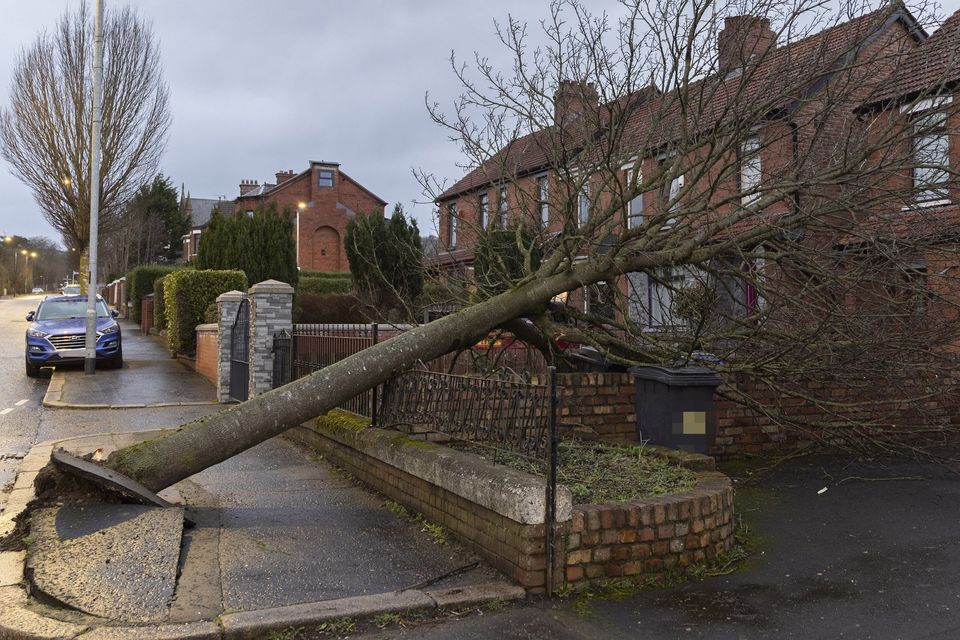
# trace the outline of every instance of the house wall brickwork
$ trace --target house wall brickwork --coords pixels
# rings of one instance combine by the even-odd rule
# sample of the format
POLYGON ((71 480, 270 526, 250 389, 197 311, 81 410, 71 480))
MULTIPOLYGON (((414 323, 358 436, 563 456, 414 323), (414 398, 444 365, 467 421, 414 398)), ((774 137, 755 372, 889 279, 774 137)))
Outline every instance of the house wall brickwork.
POLYGON ((275 205, 279 212, 287 211, 296 218, 295 231, 297 242, 298 266, 302 269, 343 272, 349 272, 349 267, 343 243, 346 224, 356 213, 368 213, 383 209, 385 202, 340 170, 337 163, 311 162, 310 169, 292 176, 288 173, 276 175, 283 181, 259 194, 258 189, 247 195, 240 195, 235 202, 235 210, 241 216, 262 206, 275 205), (333 186, 320 186, 320 171, 333 173, 333 186))

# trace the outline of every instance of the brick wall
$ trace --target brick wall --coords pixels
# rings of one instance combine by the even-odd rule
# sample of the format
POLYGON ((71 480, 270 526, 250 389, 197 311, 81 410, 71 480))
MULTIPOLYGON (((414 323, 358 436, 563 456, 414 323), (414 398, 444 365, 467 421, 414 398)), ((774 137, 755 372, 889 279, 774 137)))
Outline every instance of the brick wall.
MULTIPOLYGON (((718 424, 717 438, 711 453, 719 457, 762 453, 795 446, 804 439, 803 424, 834 426, 838 434, 851 421, 872 424, 878 431, 895 425, 899 429, 938 426, 960 426, 960 378, 933 377, 925 381, 889 376, 875 383, 865 380, 857 389, 839 381, 818 380, 805 383, 802 391, 810 397, 826 401, 869 400, 886 404, 829 411, 803 399, 783 397, 766 386, 741 376, 716 393, 718 424), (744 395, 765 409, 759 412, 732 399, 744 395), (786 431, 774 417, 779 415, 797 423, 799 428, 786 431), (893 390, 905 390, 904 400, 898 402, 892 395, 893 390), (921 401, 914 398, 925 394, 929 397, 921 401)), ((630 373, 572 373, 558 375, 558 383, 561 387, 561 423, 563 428, 613 441, 637 441, 634 379, 630 373)), ((543 384, 546 378, 532 377, 533 382, 543 384)))
MULTIPOLYGON (((694 488, 682 494, 609 505, 578 505, 558 518, 556 587, 566 582, 579 589, 607 577, 647 578, 677 572, 692 564, 707 561, 730 549, 733 543, 733 496, 731 480, 714 471, 702 471, 694 488)), ((536 593, 545 590, 546 530, 542 518, 534 524, 520 516, 506 517, 510 510, 496 505, 495 510, 445 488, 421 475, 428 457, 449 449, 425 445, 409 447, 405 455, 425 458, 409 467, 417 476, 393 465, 374 443, 378 439, 397 440, 389 431, 362 429, 350 437, 326 427, 305 423, 285 435, 321 452, 326 459, 384 495, 447 529, 453 536, 515 582, 536 593), (376 433, 371 441, 363 434, 376 433)), ((477 495, 487 495, 492 487, 499 488, 511 484, 502 468, 490 465, 477 495)), ((512 490, 502 491, 505 501, 529 499, 529 495, 517 499, 512 490)), ((461 473, 473 464, 459 457, 461 473)), ((470 456, 461 452, 440 454, 470 456)), ((471 484, 480 480, 471 475, 471 484)), ((447 459, 442 468, 452 466, 447 459)))
POLYGON ((216 385, 218 384, 218 364, 219 358, 218 335, 218 327, 215 323, 205 325, 199 325, 196 329, 197 346, 194 366, 195 370, 216 385))
POLYGON ((733 527, 733 492, 730 480, 718 472, 702 472, 695 488, 684 494, 628 502, 615 505, 587 505, 574 507, 570 533, 566 539, 565 580, 576 589, 596 580, 613 577, 652 577, 671 573, 693 564, 708 561, 731 548, 734 542, 733 527))
MULTIPOLYGON (((576 431, 584 428, 597 434, 602 440, 637 441, 635 402, 636 395, 634 377, 626 373, 569 373, 557 375, 557 385, 561 387, 560 400, 562 427, 576 431)), ((546 376, 534 376, 530 379, 532 384, 549 384, 546 376)))
POLYGON ((153 298, 152 295, 140 299, 139 304, 141 305, 140 324, 140 330, 143 335, 149 335, 153 326, 154 312, 153 314, 154 305, 153 298))

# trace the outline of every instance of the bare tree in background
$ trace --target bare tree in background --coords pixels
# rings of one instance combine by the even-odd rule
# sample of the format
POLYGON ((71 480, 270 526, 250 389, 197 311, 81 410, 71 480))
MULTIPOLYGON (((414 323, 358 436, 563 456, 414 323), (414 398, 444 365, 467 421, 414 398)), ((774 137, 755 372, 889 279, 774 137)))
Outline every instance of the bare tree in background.
MULTIPOLYGON (((89 240, 90 152, 93 29, 90 12, 85 1, 76 11, 65 13, 53 32, 43 32, 20 55, 11 80, 10 101, 0 117, 0 151, 14 174, 33 191, 34 198, 49 223, 61 233, 69 247, 84 248, 89 240)), ((104 59, 100 191, 100 229, 107 236, 123 205, 141 184, 149 182, 155 174, 166 143, 170 120, 167 86, 163 79, 159 51, 151 27, 129 7, 107 10, 103 19, 103 45, 104 59)))
MULTIPOLYGON (((544 46, 530 46, 527 26, 509 20, 499 34, 515 58, 502 74, 478 56, 475 71, 456 65, 465 91, 449 114, 431 105, 431 114, 463 148, 468 166, 479 170, 465 178, 464 191, 436 195, 441 208, 454 199, 459 242, 468 246, 491 227, 515 231, 514 255, 504 261, 504 282, 484 298, 470 283, 448 289, 463 307, 273 391, 179 428, 174 433, 113 453, 106 464, 154 489, 166 487, 324 412, 415 364, 473 345, 492 330, 505 328, 546 349, 560 336, 588 344, 623 364, 688 362, 707 349, 717 356, 716 368, 782 386, 824 370, 846 378, 881 375, 899 363, 917 370, 941 358, 936 346, 954 338, 950 323, 935 322, 922 332, 909 328, 920 304, 955 309, 948 281, 922 287, 909 264, 945 253, 939 215, 915 204, 915 140, 938 125, 909 117, 911 107, 922 107, 929 93, 909 95, 903 105, 873 99, 922 34, 901 4, 886 5, 877 11, 854 5, 832 14, 816 1, 728 3, 636 0, 615 19, 589 15, 581 3, 559 2, 543 25, 544 46), (771 34, 734 29, 716 50, 724 15, 770 16, 771 34), (604 288, 587 303, 556 307, 593 287, 604 288), (523 174, 518 158, 529 153, 538 158, 523 174), (751 301, 731 293, 748 285, 755 293, 751 301), (541 173, 550 176, 545 192, 535 182, 541 173), (642 215, 628 206, 644 195, 642 215), (477 195, 488 198, 485 219, 477 195), (507 205, 497 206, 501 188, 507 205)), ((953 272, 927 269, 928 283, 953 272)), ((440 241, 450 241, 449 229, 440 223, 440 241)), ((932 167, 954 176, 938 159, 932 167)), ((939 105, 953 118, 953 103, 939 105)))

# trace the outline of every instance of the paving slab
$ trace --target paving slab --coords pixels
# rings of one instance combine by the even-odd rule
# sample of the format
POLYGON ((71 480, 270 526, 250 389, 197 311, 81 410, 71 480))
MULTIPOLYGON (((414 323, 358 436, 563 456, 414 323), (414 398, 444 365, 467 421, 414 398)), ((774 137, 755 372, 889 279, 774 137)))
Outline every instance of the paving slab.
POLYGON ((33 586, 42 594, 68 606, 92 615, 128 622, 161 622, 166 618, 176 583, 184 513, 182 508, 158 508, 139 505, 95 504, 83 506, 69 506, 40 509, 32 514, 30 551, 27 572, 33 586))
POLYGON ((134 409, 155 406, 216 403, 216 391, 212 383, 170 355, 155 337, 141 335, 137 325, 122 321, 125 366, 119 370, 98 369, 95 375, 86 375, 79 367, 60 367, 53 375, 44 400, 44 406, 57 408, 116 409, 134 409))

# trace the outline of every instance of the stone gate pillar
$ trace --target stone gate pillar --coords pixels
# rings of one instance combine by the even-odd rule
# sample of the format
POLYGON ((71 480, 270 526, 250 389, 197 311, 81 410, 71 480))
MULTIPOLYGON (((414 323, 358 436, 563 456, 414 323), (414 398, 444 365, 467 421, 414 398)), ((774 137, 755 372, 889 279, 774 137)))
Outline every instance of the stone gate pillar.
POLYGON ((253 285, 248 292, 250 303, 250 377, 249 396, 252 397, 273 388, 273 335, 283 329, 292 332, 292 314, 294 289, 288 284, 274 280, 268 280, 253 285))
POLYGON ((216 299, 218 311, 218 354, 217 377, 217 402, 224 403, 232 401, 229 395, 230 383, 231 349, 231 332, 240 304, 247 296, 241 291, 230 291, 219 295, 216 299))

